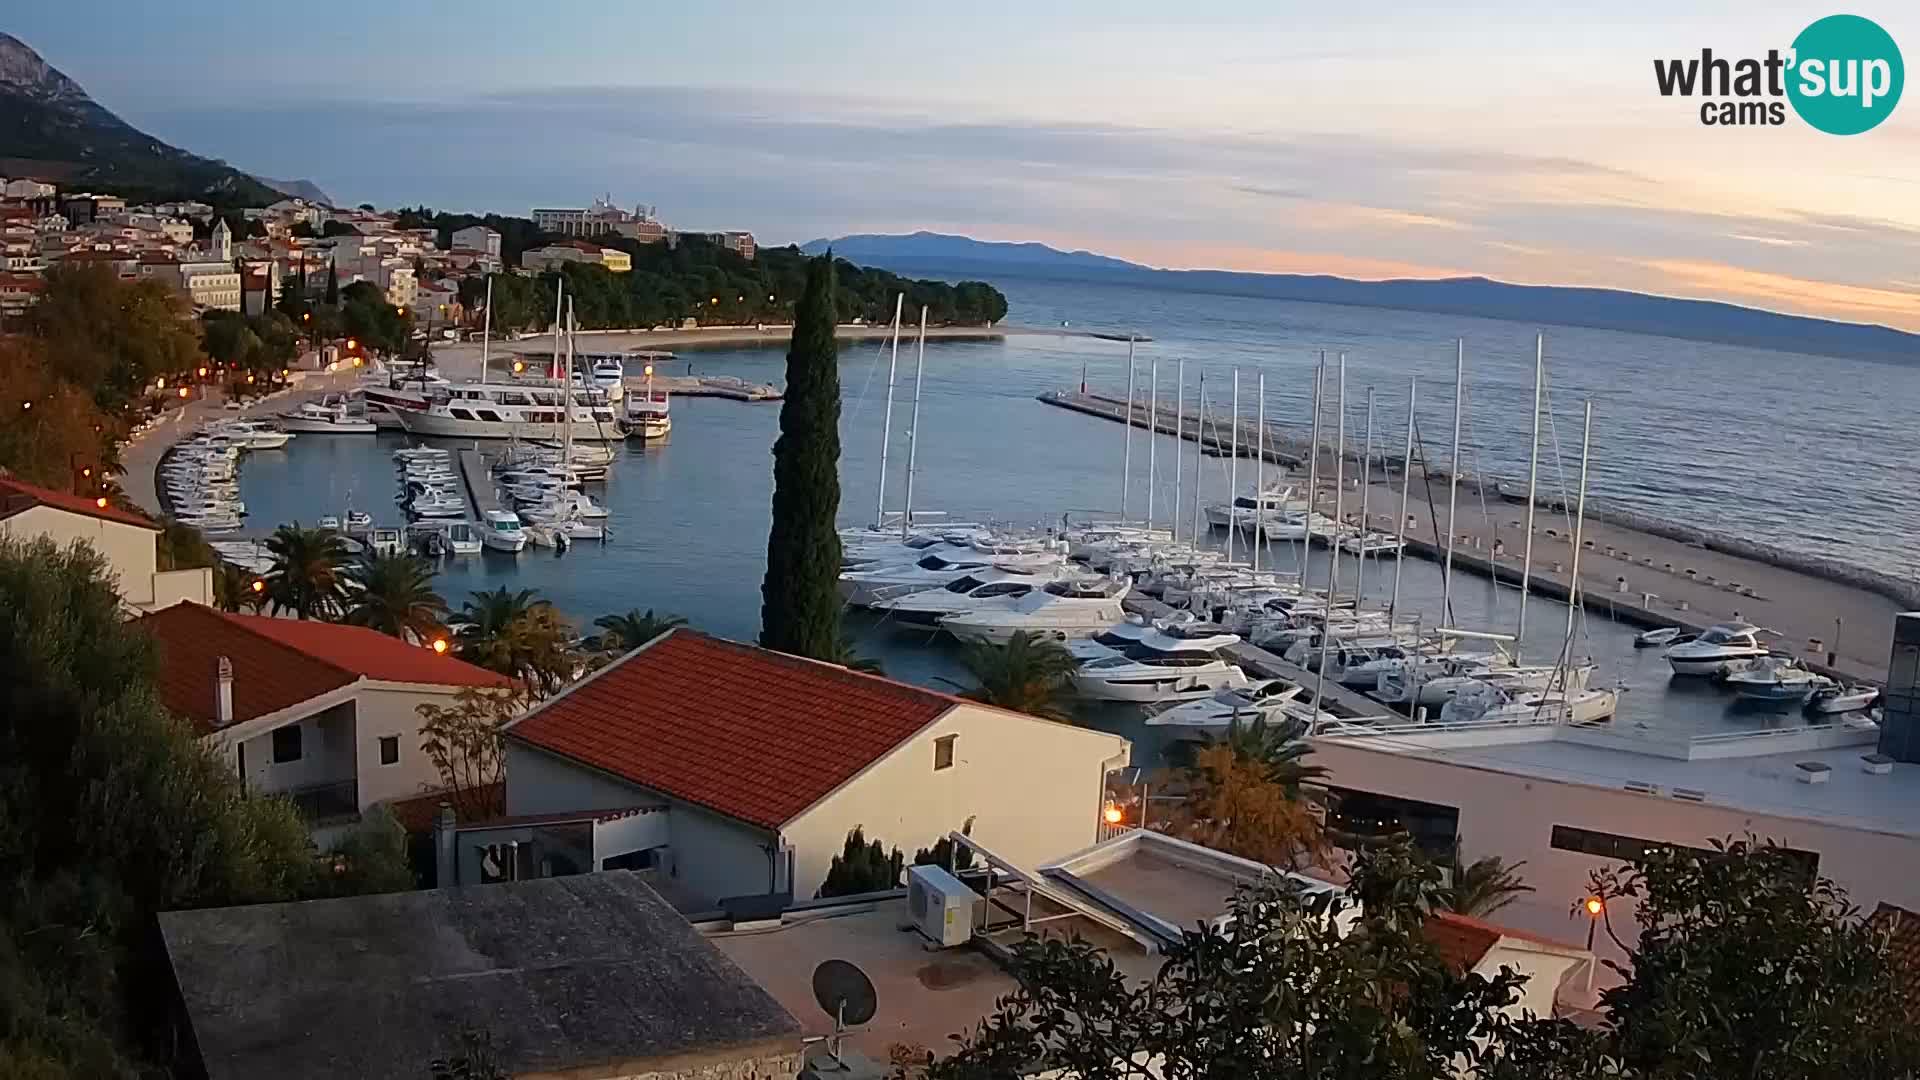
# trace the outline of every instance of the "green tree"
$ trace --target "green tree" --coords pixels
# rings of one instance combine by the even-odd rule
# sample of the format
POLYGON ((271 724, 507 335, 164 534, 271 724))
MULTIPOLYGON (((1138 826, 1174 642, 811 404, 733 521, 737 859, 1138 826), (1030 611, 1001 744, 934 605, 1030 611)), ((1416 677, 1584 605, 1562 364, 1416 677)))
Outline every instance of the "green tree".
POLYGON ((1018 630, 1004 647, 984 642, 968 642, 963 645, 960 660, 979 685, 962 694, 972 700, 1052 720, 1072 722, 1072 689, 1070 679, 1079 662, 1066 647, 1051 638, 1018 630))
POLYGON ((1471 917, 1488 918, 1535 889, 1524 882, 1519 870, 1526 865, 1525 860, 1509 865, 1499 856, 1489 855, 1468 864, 1463 864, 1459 844, 1456 839, 1448 865, 1448 884, 1438 900, 1446 909, 1471 917))
POLYGON ((459 820, 480 821, 503 813, 504 751, 500 730, 521 712, 510 692, 466 688, 459 692, 452 706, 422 704, 415 707, 420 720, 421 750, 434 766, 459 820))
POLYGON ((158 569, 165 571, 215 566, 218 557, 197 527, 171 519, 163 519, 161 532, 156 537, 158 569))
POLYGON ((530 698, 552 693, 571 680, 580 662, 571 649, 572 629, 548 600, 536 599, 531 589, 513 593, 504 588, 473 593, 458 617, 453 646, 462 659, 517 680, 530 698))
POLYGON ((896 847, 889 852, 879 840, 866 841, 862 827, 856 826, 846 837, 842 853, 832 858, 827 876, 815 895, 820 898, 854 895, 899 888, 905 863, 900 849, 896 847))
POLYGON ((1231 743, 1212 742, 1194 753, 1193 763, 1182 771, 1185 793, 1169 825, 1169 831, 1193 842, 1270 865, 1290 867, 1323 862, 1327 853, 1323 831, 1313 807, 1293 788, 1275 777, 1265 760, 1237 753, 1231 743))
POLYGON ((1910 974, 1888 952, 1885 941, 1830 880, 1814 877, 1799 855, 1751 837, 1713 843, 1708 851, 1659 846, 1628 866, 1596 871, 1589 886, 1601 899, 1609 937, 1616 904, 1631 902, 1641 930, 1636 944, 1622 947, 1628 962, 1607 964, 1625 981, 1602 992, 1603 1032, 1609 1051, 1648 1077, 1763 1078, 1913 1076, 1920 1067, 1920 1033, 1910 1021, 1920 1013, 1910 974))
MULTIPOLYGON (((931 848, 917 849, 912 860, 913 865, 933 865, 958 871, 971 869, 974 859, 973 849, 965 846, 957 846, 949 835, 942 835, 931 848)), ((963 835, 970 836, 974 818, 969 817, 960 830, 963 835)))
POLYGON ((291 611, 300 619, 334 619, 340 614, 345 597, 345 567, 350 555, 344 539, 332 528, 304 528, 296 521, 279 527, 265 543, 274 560, 274 568, 267 577, 266 598, 274 611, 291 611))
POLYGON ((332 308, 337 308, 340 302, 340 292, 337 273, 337 264, 335 260, 329 259, 326 281, 323 296, 324 304, 332 308))
POLYGON ((1304 760, 1311 752, 1311 744, 1306 741, 1307 725, 1302 721, 1290 718, 1278 723, 1269 723, 1265 716, 1256 716, 1249 720, 1234 716, 1222 735, 1208 740, 1223 746, 1238 760, 1258 766, 1267 781, 1284 786, 1290 797, 1297 797, 1304 782, 1321 778, 1327 773, 1324 767, 1306 764, 1304 760))
POLYGON ((650 608, 643 613, 635 608, 623 614, 610 614, 597 618, 593 624, 603 632, 596 639, 588 639, 593 646, 605 651, 624 651, 633 649, 674 628, 686 625, 686 618, 671 614, 656 615, 654 609, 650 608))
POLYGON ((0 539, 0 728, 0 856, 8 870, 0 900, 0 1075, 26 1077, 130 1077, 165 1074, 164 1011, 150 1007, 168 993, 168 974, 149 937, 156 912, 177 908, 283 900, 311 894, 316 870, 305 825, 288 803, 248 796, 229 765, 208 754, 188 725, 165 712, 156 691, 157 645, 138 623, 125 621, 109 567, 89 546, 0 539))
POLYGON ((345 896, 407 891, 418 887, 419 883, 411 867, 406 833, 385 807, 377 806, 365 811, 359 824, 335 845, 324 857, 319 891, 328 895, 345 896))
POLYGON ((264 591, 264 580, 251 571, 232 563, 221 561, 213 567, 214 601, 220 610, 232 613, 257 612, 266 602, 264 591))
POLYGON ((932 1080, 982 1080, 1054 1070, 1088 1080, 1150 1077, 1282 1077, 1306 1080, 1449 1080, 1466 1074, 1503 1080, 1551 1075, 1539 1067, 1539 1045, 1574 1036, 1565 1023, 1510 1018, 1502 1011, 1526 980, 1509 968, 1490 978, 1453 971, 1420 931, 1439 885, 1437 871, 1395 850, 1364 857, 1347 891, 1304 894, 1288 879, 1269 877, 1233 896, 1228 927, 1206 922, 1185 931, 1152 980, 1129 979, 1104 950, 1077 938, 1031 936, 1012 948, 1011 968, 1019 985, 983 1023, 959 1037, 958 1052, 924 1071, 932 1080))
POLYGON ((433 589, 434 567, 425 560, 409 554, 374 554, 361 560, 346 572, 346 598, 342 622, 371 628, 404 641, 425 644, 444 633, 448 610, 447 602, 433 589))
POLYGON ((840 397, 833 302, 834 270, 830 256, 809 263, 806 290, 800 303, 787 361, 787 389, 780 416, 780 434, 774 446, 774 492, 763 595, 761 645, 782 652, 819 659, 833 658, 839 643, 842 602, 837 586, 842 551, 836 524, 840 494, 838 473, 840 397))

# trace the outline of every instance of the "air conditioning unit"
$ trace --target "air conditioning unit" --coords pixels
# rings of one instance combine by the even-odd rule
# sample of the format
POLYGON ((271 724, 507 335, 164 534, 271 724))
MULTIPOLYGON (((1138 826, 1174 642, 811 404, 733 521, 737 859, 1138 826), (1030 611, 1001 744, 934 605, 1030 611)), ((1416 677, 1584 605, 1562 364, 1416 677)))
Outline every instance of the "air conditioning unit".
POLYGON ((908 869, 909 904, 915 928, 931 941, 943 948, 957 947, 969 942, 975 926, 975 914, 981 902, 979 895, 945 869, 934 865, 915 865, 908 869))

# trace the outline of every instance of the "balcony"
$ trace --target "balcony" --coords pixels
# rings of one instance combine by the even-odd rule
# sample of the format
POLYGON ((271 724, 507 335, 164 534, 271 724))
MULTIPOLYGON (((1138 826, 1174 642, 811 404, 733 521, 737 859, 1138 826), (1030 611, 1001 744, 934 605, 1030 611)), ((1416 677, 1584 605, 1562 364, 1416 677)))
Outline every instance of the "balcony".
POLYGON ((341 781, 295 789, 283 793, 312 825, 316 826, 359 817, 357 778, 341 781))

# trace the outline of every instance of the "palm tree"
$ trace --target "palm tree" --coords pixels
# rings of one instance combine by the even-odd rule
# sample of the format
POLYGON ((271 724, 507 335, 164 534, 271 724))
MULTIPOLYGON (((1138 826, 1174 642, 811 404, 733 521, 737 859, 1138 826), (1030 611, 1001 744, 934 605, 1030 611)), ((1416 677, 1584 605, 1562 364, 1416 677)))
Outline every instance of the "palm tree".
POLYGON ((1069 678, 1080 662, 1057 640, 1018 631, 1004 647, 972 641, 965 646, 960 660, 979 684, 962 695, 976 701, 1048 719, 1072 722, 1069 678))
POLYGON ((1449 868, 1449 884, 1439 893, 1439 902, 1447 909, 1462 915, 1482 918, 1493 915, 1525 894, 1535 892, 1533 887, 1524 883, 1518 871, 1527 864, 1523 860, 1508 867, 1499 856, 1486 856, 1469 865, 1462 866, 1459 844, 1456 840, 1451 856, 1449 868))
POLYGON ((266 598, 275 611, 291 610, 301 619, 329 619, 337 617, 342 607, 345 581, 342 568, 349 558, 349 551, 342 537, 332 528, 305 529, 297 522, 279 527, 266 543, 276 565, 267 581, 266 598))
POLYGON ((202 534, 195 526, 167 518, 156 540, 157 569, 164 571, 215 566, 218 557, 202 534))
POLYGON ((608 614, 595 620, 594 625, 602 630, 602 634, 588 640, 589 646, 605 651, 617 651, 633 649, 674 628, 686 625, 687 620, 677 614, 656 615, 655 610, 649 607, 643 614, 636 608, 624 614, 608 614))
POLYGON ((1301 721, 1290 718, 1280 723, 1270 725, 1264 716, 1258 716, 1244 725, 1237 716, 1231 720, 1225 732, 1217 741, 1229 749, 1237 760, 1262 765, 1267 781, 1285 786, 1290 797, 1297 797, 1302 782, 1326 776, 1326 767, 1302 763, 1312 749, 1304 738, 1307 726, 1301 721))
POLYGON ((436 572, 425 560, 407 554, 373 555, 352 568, 348 574, 350 596, 342 622, 372 628, 399 639, 425 643, 442 634, 449 609, 444 599, 431 587, 436 572))
POLYGON ((579 662, 572 651, 572 629, 547 600, 535 599, 531 589, 512 593, 502 587, 492 591, 475 592, 462 607, 454 640, 457 653, 470 662, 521 681, 530 696, 553 692, 572 677, 579 662))
POLYGON ((223 611, 235 613, 246 611, 258 611, 266 601, 264 592, 256 592, 254 586, 265 582, 252 572, 240 566, 222 561, 216 564, 213 579, 215 604, 223 611))

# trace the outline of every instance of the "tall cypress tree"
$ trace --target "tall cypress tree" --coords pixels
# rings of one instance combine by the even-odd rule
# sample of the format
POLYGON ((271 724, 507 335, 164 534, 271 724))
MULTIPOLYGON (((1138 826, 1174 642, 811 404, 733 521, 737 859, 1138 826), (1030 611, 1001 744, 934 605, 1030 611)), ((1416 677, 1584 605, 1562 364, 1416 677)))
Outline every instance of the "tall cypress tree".
POLYGON ((329 306, 339 306, 339 289, 335 262, 330 259, 324 297, 324 302, 329 306))
POLYGON ((842 553, 836 521, 840 495, 838 472, 840 397, 837 363, 834 259, 830 252, 809 262, 804 293, 797 306, 786 372, 786 392, 780 415, 780 435, 773 448, 775 485, 763 597, 761 645, 775 650, 828 661, 839 660, 842 600, 836 588, 842 553))

